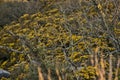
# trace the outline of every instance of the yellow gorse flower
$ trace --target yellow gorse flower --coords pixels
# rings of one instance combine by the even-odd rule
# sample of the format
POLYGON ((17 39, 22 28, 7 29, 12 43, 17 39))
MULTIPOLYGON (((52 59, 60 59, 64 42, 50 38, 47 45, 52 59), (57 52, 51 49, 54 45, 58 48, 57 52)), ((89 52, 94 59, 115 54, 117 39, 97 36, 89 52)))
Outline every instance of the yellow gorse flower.
POLYGON ((98 9, 101 10, 102 10, 102 8, 101 4, 98 4, 98 9))

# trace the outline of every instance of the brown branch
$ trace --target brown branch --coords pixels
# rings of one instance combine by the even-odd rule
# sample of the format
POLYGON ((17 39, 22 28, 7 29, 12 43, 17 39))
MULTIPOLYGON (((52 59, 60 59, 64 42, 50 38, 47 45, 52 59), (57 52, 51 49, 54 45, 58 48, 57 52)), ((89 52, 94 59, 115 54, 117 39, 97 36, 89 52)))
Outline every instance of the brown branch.
POLYGON ((120 57, 118 56, 117 69, 116 67, 115 75, 115 79, 113 80, 118 80, 119 71, 120 63, 120 57))
POLYGON ((112 64, 112 54, 110 54, 109 57, 109 69, 108 80, 114 80, 112 79, 113 75, 112 77, 113 74, 112 67, 113 69, 112 64))
POLYGON ((58 80, 62 80, 62 79, 59 72, 58 68, 54 69, 56 70, 56 75, 57 73, 58 80))
POLYGON ((38 67, 38 74, 39 80, 44 80, 44 79, 41 67, 38 67))

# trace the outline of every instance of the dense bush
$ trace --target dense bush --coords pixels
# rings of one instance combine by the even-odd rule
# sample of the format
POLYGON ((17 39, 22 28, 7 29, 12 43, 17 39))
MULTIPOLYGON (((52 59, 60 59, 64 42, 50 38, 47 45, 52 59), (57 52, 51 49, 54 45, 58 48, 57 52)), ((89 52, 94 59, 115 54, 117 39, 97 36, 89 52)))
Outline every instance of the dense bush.
POLYGON ((12 74, 10 78, 12 80, 16 79, 21 80, 27 80, 25 79, 32 80, 37 79, 42 80, 43 77, 46 78, 53 80, 61 80, 59 79, 68 80, 105 80, 110 80, 115 79, 119 80, 120 68, 120 53, 119 55, 120 49, 120 36, 119 38, 120 31, 119 24, 120 22, 118 18, 115 14, 119 14, 119 8, 118 4, 111 0, 107 2, 105 1, 100 2, 92 0, 92 1, 86 0, 88 1, 82 0, 77 4, 72 0, 67 0, 64 2, 52 2, 48 0, 42 2, 44 2, 47 4, 42 11, 31 15, 29 14, 25 14, 18 19, 18 20, 13 22, 8 25, 4 26, 4 27, 0 32, 0 48, 1 48, 0 52, 4 56, 0 56, 2 61, 0 61, 0 67, 8 70, 12 74), (117 9, 117 13, 115 12, 117 9))

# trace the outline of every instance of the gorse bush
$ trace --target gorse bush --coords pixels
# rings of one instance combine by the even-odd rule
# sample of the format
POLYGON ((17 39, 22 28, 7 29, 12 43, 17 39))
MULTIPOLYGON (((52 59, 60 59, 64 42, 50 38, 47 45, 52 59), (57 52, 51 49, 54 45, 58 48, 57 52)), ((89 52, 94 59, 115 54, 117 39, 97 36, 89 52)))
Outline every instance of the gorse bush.
POLYGON ((120 31, 119 26, 119 22, 118 17, 114 14, 120 14, 116 3, 111 0, 109 1, 97 1, 91 0, 93 1, 86 0, 78 1, 78 4, 71 0, 67 0, 63 2, 53 1, 47 0, 42 2, 46 4, 43 10, 34 14, 25 14, 20 17, 17 21, 14 21, 4 27, 0 32, 1 35, 0 40, 1 56, 0 57, 1 61, 0 62, 0 67, 7 70, 11 72, 10 80, 16 79, 21 80, 27 80, 25 79, 32 80, 36 79, 43 80, 41 79, 56 80, 94 80, 110 80, 115 79, 119 80, 120 68, 120 57, 119 50, 120 52, 119 39, 120 37, 118 36, 120 31), (119 12, 115 13, 116 9, 119 12), (114 18, 114 16, 117 17, 118 18, 114 18))

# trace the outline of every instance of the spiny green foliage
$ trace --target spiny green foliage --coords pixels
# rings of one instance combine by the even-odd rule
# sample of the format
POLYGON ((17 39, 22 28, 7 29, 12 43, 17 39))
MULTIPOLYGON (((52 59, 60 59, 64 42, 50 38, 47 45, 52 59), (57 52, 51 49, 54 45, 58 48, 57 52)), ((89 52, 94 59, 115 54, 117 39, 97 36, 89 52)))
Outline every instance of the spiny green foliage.
MULTIPOLYGON (((86 2, 82 0, 81 5, 82 7, 78 9, 79 8, 75 9, 68 6, 70 6, 74 7, 72 3, 67 6, 68 10, 65 10, 63 5, 60 4, 60 8, 55 7, 51 6, 54 4, 47 5, 46 9, 43 14, 40 12, 32 15, 26 14, 25 14, 18 19, 18 21, 15 21, 10 24, 5 26, 0 32, 1 37, 0 38, 0 46, 5 46, 1 49, 0 53, 2 53, 2 57, 7 56, 8 59, 4 61, 0 61, 0 67, 3 68, 7 69, 12 72, 13 72, 12 75, 16 74, 17 75, 11 77, 11 79, 30 79, 32 75, 37 75, 37 72, 35 66, 32 62, 35 61, 39 63, 43 69, 44 76, 46 76, 47 72, 47 68, 50 68, 53 72, 52 76, 52 80, 56 80, 55 73, 55 69, 54 69, 57 65, 61 73, 66 73, 69 80, 73 80, 75 78, 81 77, 81 79, 86 80, 98 79, 97 78, 96 76, 99 76, 98 68, 103 68, 103 66, 106 71, 108 71, 110 66, 108 57, 111 52, 115 50, 116 50, 116 45, 114 44, 114 40, 110 40, 109 36, 114 35, 115 38, 119 40, 119 36, 118 36, 120 31, 119 26, 120 21, 116 21, 115 25, 119 25, 112 28, 111 27, 111 20, 113 16, 113 12, 115 8, 114 3, 113 5, 111 1, 107 5, 103 4, 104 5, 98 4, 97 6, 93 5, 91 1, 86 2), (97 57, 100 62, 100 64, 98 64, 93 60, 97 57), (110 13, 104 17, 104 15, 107 13, 103 13, 107 10, 110 13), (103 18, 108 20, 104 22, 103 18), (111 29, 110 33, 107 32, 111 29), (104 59, 103 63, 102 59, 104 59), (104 55, 104 58, 100 58, 103 57, 104 55), (34 72, 30 71, 33 70, 34 72), (106 26, 107 23, 107 28, 106 26), (35 74, 33 73, 36 72, 35 74)), ((117 64, 117 58, 114 58, 119 55, 116 52, 116 55, 113 55, 114 62, 117 64)), ((116 69, 116 64, 113 69, 114 73, 116 69)), ((37 77, 36 76, 32 79, 37 79, 37 77)), ((67 0, 66 3, 67 4, 67 0)))

